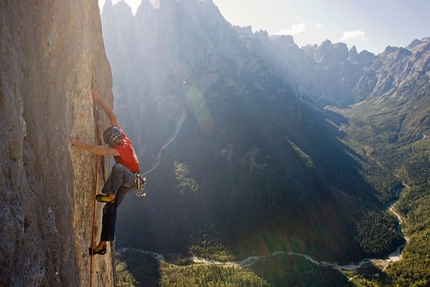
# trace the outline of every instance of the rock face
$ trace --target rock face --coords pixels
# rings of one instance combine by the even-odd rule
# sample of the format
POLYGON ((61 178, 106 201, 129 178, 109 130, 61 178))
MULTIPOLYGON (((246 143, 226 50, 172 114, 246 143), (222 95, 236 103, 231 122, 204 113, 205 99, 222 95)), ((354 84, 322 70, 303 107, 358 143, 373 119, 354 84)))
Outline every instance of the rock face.
MULTIPOLYGON (((92 236, 93 198, 96 186, 100 189, 107 172, 107 161, 103 159, 99 165, 99 185, 95 183, 96 167, 96 156, 70 148, 69 136, 78 136, 89 142, 96 142, 96 120, 91 95, 91 88, 97 88, 108 102, 112 103, 111 87, 112 83, 110 67, 104 52, 99 11, 97 2, 83 0, 47 1, 14 1, 6 0, 0 2, 0 112, 0 227, 1 232, 0 247, 0 286, 90 286, 90 257, 88 251, 92 236)), ((94 257, 92 272, 92 286, 114 286, 114 280, 110 252, 105 256, 94 257)), ((99 204, 96 215, 95 242, 99 239, 101 217, 99 204)), ((102 122, 106 127, 107 119, 102 116, 102 122)))
POLYGON ((377 118, 390 119, 390 123, 392 136, 389 137, 391 141, 402 142, 416 141, 427 136, 429 132, 430 95, 430 38, 425 38, 421 40, 415 40, 405 48, 387 47, 368 68, 364 70, 363 75, 353 89, 353 96, 360 104, 355 107, 356 111, 366 111, 367 116, 377 118))
POLYGON ((430 76, 430 38, 425 38, 421 40, 415 40, 405 48, 387 47, 384 52, 380 54, 377 58, 364 72, 360 80, 354 88, 354 95, 357 101, 365 100, 369 100, 376 97, 381 98, 388 97, 394 95, 397 99, 416 85, 423 86, 428 86, 428 80, 430 76))

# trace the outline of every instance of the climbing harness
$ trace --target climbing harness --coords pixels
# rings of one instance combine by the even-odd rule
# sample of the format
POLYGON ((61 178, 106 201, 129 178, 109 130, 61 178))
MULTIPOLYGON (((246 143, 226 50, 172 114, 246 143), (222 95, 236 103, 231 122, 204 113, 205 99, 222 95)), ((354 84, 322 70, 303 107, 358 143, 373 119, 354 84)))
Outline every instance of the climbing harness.
POLYGON ((142 177, 140 173, 136 173, 135 176, 135 184, 137 189, 136 194, 136 196, 142 197, 146 197, 146 192, 144 192, 144 191, 146 184, 146 177, 142 177))

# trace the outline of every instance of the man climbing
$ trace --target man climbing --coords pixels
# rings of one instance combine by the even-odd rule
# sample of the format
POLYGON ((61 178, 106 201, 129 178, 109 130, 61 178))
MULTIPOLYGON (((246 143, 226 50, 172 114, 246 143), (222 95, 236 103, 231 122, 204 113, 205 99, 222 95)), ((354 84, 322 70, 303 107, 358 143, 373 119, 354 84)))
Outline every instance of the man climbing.
POLYGON ((103 208, 102 227, 100 242, 94 249, 89 248, 90 255, 105 255, 108 241, 114 241, 117 212, 118 207, 125 197, 128 192, 136 189, 135 178, 135 174, 138 174, 140 169, 137 157, 135 151, 131 142, 122 130, 113 111, 100 96, 98 91, 93 90, 92 95, 93 101, 100 104, 110 120, 111 126, 104 131, 103 136, 103 140, 109 146, 88 144, 77 138, 71 138, 71 145, 79 149, 85 150, 98 155, 102 155, 113 156, 115 160, 111 173, 102 190, 102 194, 96 194, 96 200, 106 204, 103 208))

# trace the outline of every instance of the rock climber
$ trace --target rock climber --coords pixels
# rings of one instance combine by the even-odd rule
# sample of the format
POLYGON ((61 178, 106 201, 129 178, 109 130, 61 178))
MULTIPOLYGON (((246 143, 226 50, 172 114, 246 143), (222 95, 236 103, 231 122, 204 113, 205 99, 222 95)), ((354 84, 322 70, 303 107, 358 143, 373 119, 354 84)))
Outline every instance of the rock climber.
POLYGON ((103 140, 109 146, 103 145, 94 145, 86 143, 78 138, 69 138, 73 147, 99 155, 113 156, 115 161, 110 174, 102 190, 102 194, 96 194, 96 200, 106 204, 103 208, 102 227, 100 242, 94 249, 89 248, 90 255, 105 255, 108 241, 114 241, 116 220, 117 216, 117 208, 123 200, 128 192, 136 189, 135 179, 135 175, 138 174, 140 169, 138 160, 134 149, 132 143, 122 130, 113 111, 101 97, 97 90, 93 90, 92 93, 93 102, 98 103, 107 115, 112 125, 103 132, 103 140))

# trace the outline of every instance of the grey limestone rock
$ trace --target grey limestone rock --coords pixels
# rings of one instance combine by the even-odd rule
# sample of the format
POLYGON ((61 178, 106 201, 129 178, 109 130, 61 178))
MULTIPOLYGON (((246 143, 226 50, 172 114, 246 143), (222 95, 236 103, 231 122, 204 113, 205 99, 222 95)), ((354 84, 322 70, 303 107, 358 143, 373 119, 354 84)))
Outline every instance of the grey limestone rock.
MULTIPOLYGON (((0 1, 0 207, 0 286, 89 286, 90 274, 90 259, 88 251, 92 235, 93 197, 95 186, 95 156, 70 148, 69 137, 78 135, 88 141, 95 141, 95 121, 90 88, 98 88, 110 104, 113 100, 111 72, 103 47, 99 10, 96 1, 73 0, 55 1, 7 1, 0 1)), ((111 261, 109 256, 94 258, 93 267, 93 286, 114 286, 111 261)), ((95 230, 97 239, 100 231, 98 224, 95 230)), ((96 222, 100 223, 101 218, 98 210, 96 222)), ((108 119, 101 118, 106 125, 108 119)), ((104 163, 105 171, 108 163, 104 163)))

